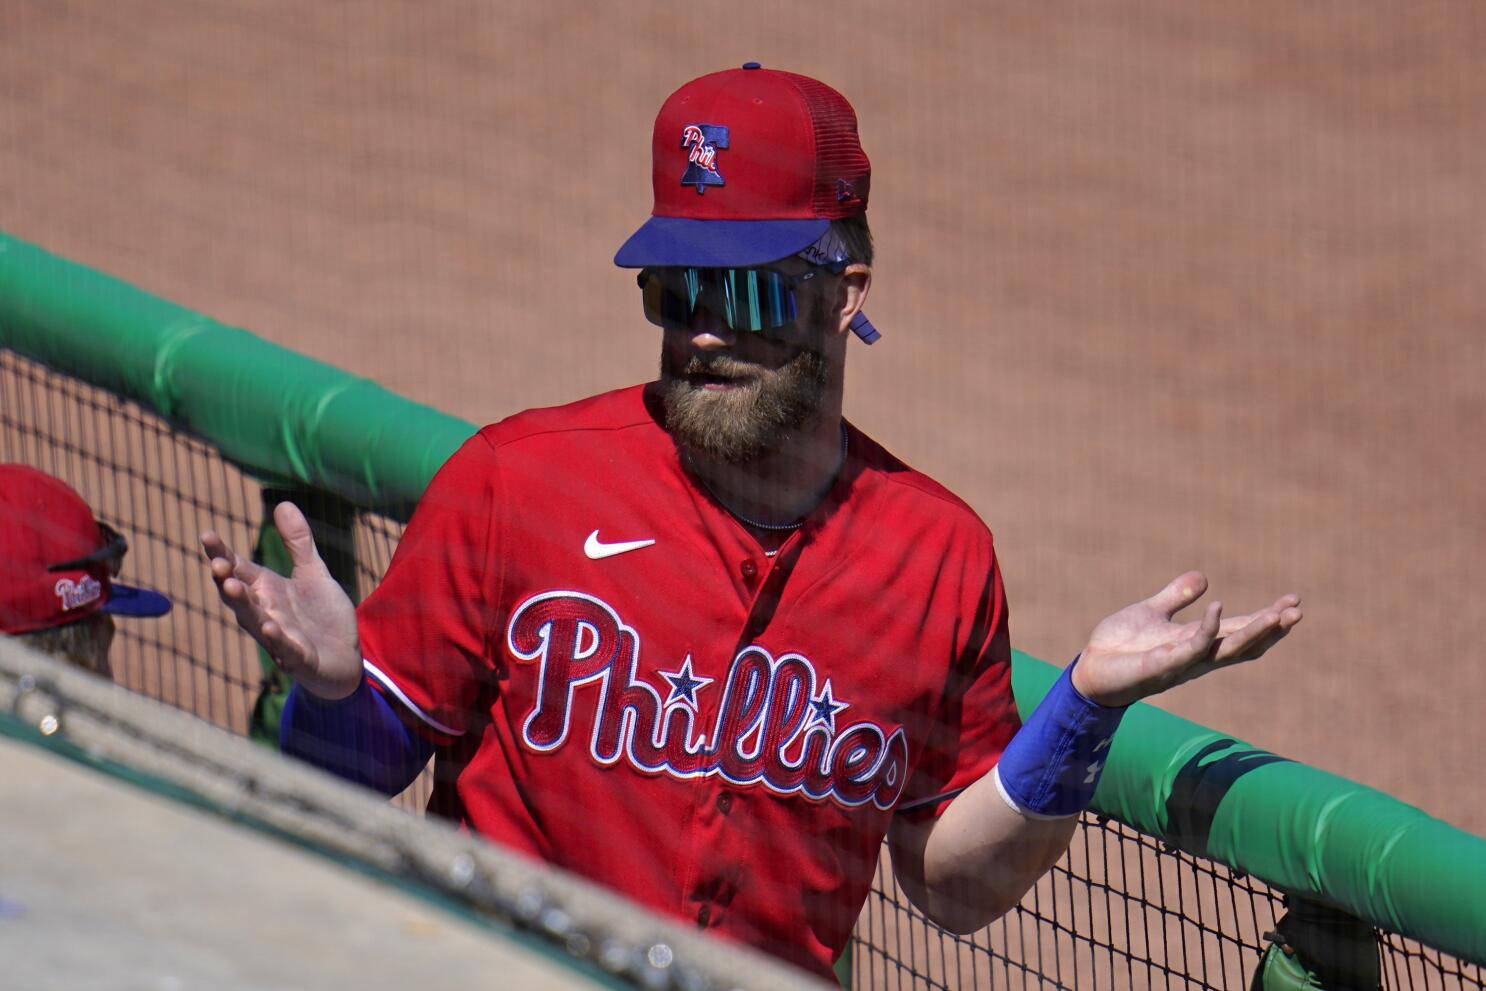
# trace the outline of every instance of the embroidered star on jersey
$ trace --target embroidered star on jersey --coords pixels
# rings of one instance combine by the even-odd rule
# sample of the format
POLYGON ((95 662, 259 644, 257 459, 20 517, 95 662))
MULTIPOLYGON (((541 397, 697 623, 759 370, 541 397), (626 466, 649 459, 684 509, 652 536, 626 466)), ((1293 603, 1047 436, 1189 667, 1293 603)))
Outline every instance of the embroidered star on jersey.
POLYGON ((811 718, 810 724, 823 723, 827 725, 832 736, 836 733, 835 715, 849 707, 849 703, 839 702, 833 699, 831 681, 828 677, 824 682, 820 694, 812 699, 810 705, 814 712, 811 718))
POLYGON ((659 672, 672 686, 665 703, 667 707, 678 701, 695 711, 699 708, 695 692, 713 682, 712 678, 694 675, 692 671, 692 655, 688 653, 680 669, 675 672, 659 672))

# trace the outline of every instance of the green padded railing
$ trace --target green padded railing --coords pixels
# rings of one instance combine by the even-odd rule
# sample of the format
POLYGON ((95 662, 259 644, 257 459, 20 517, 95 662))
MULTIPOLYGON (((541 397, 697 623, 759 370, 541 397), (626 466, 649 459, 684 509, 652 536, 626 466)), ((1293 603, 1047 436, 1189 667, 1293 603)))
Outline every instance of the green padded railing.
MULTIPOLYGON (((270 344, 0 233, 0 345, 69 375, 131 399, 212 444, 227 459, 260 478, 324 489, 362 506, 385 509, 414 503, 440 464, 476 429, 471 424, 391 394, 374 383, 270 344)), ((1486 842, 1372 789, 1288 760, 1144 704, 1133 707, 1117 735, 1095 802, 1095 811, 1304 898, 1324 902, 1356 917, 1473 962, 1486 962, 1486 842)), ((1057 675, 1057 668, 1018 652, 1013 686, 1023 714, 1035 706, 1057 675)))
POLYGON ((265 481, 289 480, 340 495, 360 505, 381 508, 412 504, 436 470, 476 428, 466 422, 399 397, 372 382, 273 345, 241 329, 229 327, 0 233, 0 344, 68 375, 135 401, 219 449, 225 458, 265 481))

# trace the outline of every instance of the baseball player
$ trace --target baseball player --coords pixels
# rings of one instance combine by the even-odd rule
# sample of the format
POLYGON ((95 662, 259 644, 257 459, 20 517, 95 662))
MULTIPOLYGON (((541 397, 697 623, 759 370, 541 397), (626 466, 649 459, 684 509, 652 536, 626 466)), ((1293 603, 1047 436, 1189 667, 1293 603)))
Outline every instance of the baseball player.
POLYGON ((114 633, 113 616, 158 617, 170 611, 171 601, 159 592, 116 582, 129 544, 115 529, 99 521, 79 494, 59 479, 24 464, 4 464, 0 466, 0 633, 14 636, 38 650, 60 658, 103 677, 113 676, 108 655, 114 633))
POLYGON ((825 974, 848 941, 886 835, 901 885, 930 918, 955 931, 973 931, 1011 907, 1066 848, 1125 705, 1168 686, 1265 653, 1302 618, 1293 594, 1254 614, 1225 619, 1214 602, 1192 623, 1172 619, 1206 590, 1196 571, 1105 620, 1025 727, 1011 700, 1007 604, 990 532, 967 505, 842 419, 847 340, 879 338, 862 311, 871 285, 872 244, 865 218, 871 176, 850 104, 821 81, 752 64, 688 82, 661 107, 652 136, 654 213, 618 251, 616 264, 635 270, 644 314, 662 332, 659 380, 551 409, 526 411, 481 430, 448 461, 426 491, 381 585, 357 611, 323 568, 301 513, 284 503, 274 517, 296 564, 287 580, 240 559, 213 533, 202 538, 222 599, 298 685, 285 710, 282 742, 289 752, 392 794, 437 753, 433 809, 504 845, 599 881, 642 903, 825 974))

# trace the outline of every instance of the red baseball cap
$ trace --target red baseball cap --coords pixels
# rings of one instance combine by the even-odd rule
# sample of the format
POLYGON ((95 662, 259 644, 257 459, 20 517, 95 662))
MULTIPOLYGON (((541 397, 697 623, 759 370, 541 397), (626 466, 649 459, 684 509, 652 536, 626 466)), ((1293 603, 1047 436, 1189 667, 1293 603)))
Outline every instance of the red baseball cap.
POLYGON ((23 464, 4 464, 0 466, 0 633, 17 634, 51 628, 82 619, 99 611, 117 615, 160 616, 170 611, 171 601, 159 592, 113 582, 112 573, 128 546, 113 528, 99 522, 79 494, 56 478, 23 464))
POLYGON ((862 213, 867 206, 871 166, 860 145, 855 112, 844 96, 825 84, 804 75, 762 68, 752 61, 737 69, 710 74, 687 83, 667 98, 656 119, 652 140, 654 214, 617 252, 614 263, 621 267, 750 267, 778 260, 810 248, 827 230, 831 221, 862 213))

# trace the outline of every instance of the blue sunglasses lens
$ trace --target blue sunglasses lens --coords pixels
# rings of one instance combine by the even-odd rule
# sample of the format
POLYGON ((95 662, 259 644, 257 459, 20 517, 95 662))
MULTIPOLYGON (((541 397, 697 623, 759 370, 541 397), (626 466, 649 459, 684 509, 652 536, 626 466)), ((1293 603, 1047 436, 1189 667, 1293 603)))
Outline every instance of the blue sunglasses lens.
POLYGON ((748 268, 654 268, 641 271, 637 280, 642 291, 645 315, 650 322, 662 327, 684 327, 689 325, 698 310, 705 309, 722 320, 734 331, 759 332, 783 326, 794 321, 796 316, 795 298, 790 279, 781 273, 768 269, 748 268))

